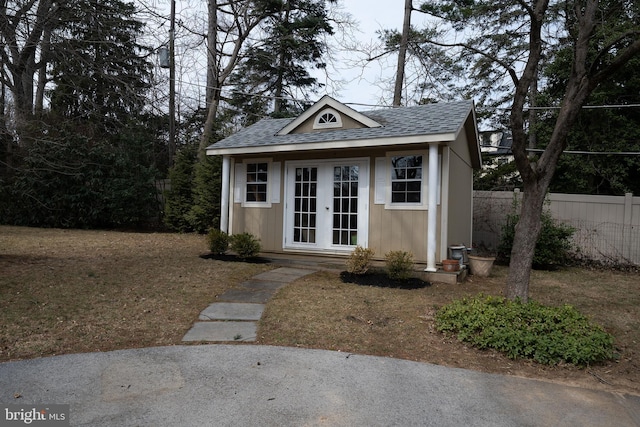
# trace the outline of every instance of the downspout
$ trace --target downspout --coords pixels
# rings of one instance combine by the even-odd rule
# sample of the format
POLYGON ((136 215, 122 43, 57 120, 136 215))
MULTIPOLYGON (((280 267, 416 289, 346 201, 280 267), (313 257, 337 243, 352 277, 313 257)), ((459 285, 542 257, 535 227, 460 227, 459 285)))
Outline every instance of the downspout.
POLYGON ((223 155, 222 160, 222 182, 221 187, 222 191, 221 198, 221 209, 220 226, 220 230, 228 234, 229 228, 229 211, 230 183, 230 157, 227 155, 223 155))
POLYGON ((428 184, 428 213, 427 236, 427 266, 425 271, 430 272, 437 272, 436 264, 437 236, 437 184, 439 172, 438 163, 438 143, 429 144, 429 161, 428 184))

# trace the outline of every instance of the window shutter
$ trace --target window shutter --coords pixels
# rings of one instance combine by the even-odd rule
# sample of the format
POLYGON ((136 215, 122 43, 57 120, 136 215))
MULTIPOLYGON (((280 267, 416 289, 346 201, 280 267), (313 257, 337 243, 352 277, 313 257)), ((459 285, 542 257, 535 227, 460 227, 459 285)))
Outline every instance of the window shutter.
POLYGON ((280 192, 281 170, 281 162, 274 162, 269 165, 270 169, 271 168, 269 180, 269 183, 271 191, 271 203, 280 203, 280 192))
POLYGON ((375 178, 374 201, 375 204, 385 204, 386 195, 387 191, 387 185, 388 181, 387 178, 388 172, 387 163, 388 159, 385 157, 380 157, 375 159, 375 178))
POLYGON ((245 182, 246 178, 246 166, 242 163, 236 163, 235 168, 234 191, 234 203, 242 203, 244 202, 243 198, 245 182))

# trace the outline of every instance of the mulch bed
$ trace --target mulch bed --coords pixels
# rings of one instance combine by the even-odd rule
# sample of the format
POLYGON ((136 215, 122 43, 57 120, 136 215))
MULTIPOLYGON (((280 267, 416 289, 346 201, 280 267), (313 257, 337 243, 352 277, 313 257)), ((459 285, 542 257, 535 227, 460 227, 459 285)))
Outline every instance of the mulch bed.
POLYGON ((387 274, 383 272, 368 272, 364 274, 355 274, 344 271, 340 273, 341 280, 345 283, 351 283, 366 286, 372 286, 386 288, 404 289, 408 290, 417 289, 421 289, 431 285, 429 283, 418 278, 398 279, 390 279, 387 274))

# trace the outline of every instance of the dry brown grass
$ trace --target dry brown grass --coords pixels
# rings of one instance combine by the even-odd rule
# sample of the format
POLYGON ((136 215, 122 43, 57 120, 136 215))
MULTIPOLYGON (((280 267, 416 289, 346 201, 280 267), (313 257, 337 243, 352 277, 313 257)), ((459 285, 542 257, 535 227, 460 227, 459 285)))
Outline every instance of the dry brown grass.
POLYGON ((227 263, 199 258, 199 254, 206 252, 206 244, 202 236, 158 233, 148 234, 115 232, 24 228, 2 226, 0 230, 0 361, 68 353, 99 351, 150 346, 180 344, 183 336, 197 318, 200 311, 215 300, 216 296, 247 278, 273 267, 263 265, 227 263))
POLYGON ((454 285, 437 284, 421 289, 409 290, 393 289, 342 283, 337 273, 321 272, 303 278, 280 291, 270 302, 263 316, 258 334, 260 342, 266 344, 318 348, 400 358, 488 372, 538 378, 606 390, 640 393, 640 365, 637 358, 640 353, 640 283, 636 274, 605 271, 591 271, 573 268, 555 272, 533 272, 531 297, 545 304, 554 305, 570 303, 602 325, 616 337, 616 344, 620 352, 620 359, 603 365, 580 369, 569 365, 547 366, 524 360, 512 360, 494 351, 479 351, 435 331, 434 316, 437 309, 452 300, 481 293, 500 296, 507 272, 506 267, 495 267, 492 277, 482 279, 471 276, 464 284, 454 285))
MULTIPOLYGON (((196 235, 38 229, 0 226, 0 361, 14 360, 59 354, 178 344, 202 310, 220 294, 244 280, 274 266, 240 263, 227 263, 198 257, 207 250, 204 238, 196 235)), ((412 290, 382 288, 341 283, 338 272, 320 272, 303 278, 280 290, 268 304, 258 332, 259 344, 297 346, 396 357, 457 367, 558 381, 594 388, 640 393, 640 281, 637 274, 571 269, 555 272, 533 272, 531 297, 547 305, 570 303, 604 326, 615 338, 621 355, 618 361, 584 369, 567 366, 548 367, 525 361, 513 361, 495 352, 476 350, 434 331, 433 318, 436 308, 463 296, 481 293, 499 295, 506 278, 506 268, 497 267, 490 278, 469 280, 461 285, 435 284, 427 288, 412 290)))

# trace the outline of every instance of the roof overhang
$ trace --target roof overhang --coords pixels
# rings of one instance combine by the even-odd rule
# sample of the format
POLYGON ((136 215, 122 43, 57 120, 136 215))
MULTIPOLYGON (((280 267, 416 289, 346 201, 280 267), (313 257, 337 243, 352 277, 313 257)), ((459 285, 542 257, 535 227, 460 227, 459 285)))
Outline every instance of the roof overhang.
POLYGON ((253 146, 221 148, 215 148, 209 147, 206 151, 206 155, 233 155, 256 154, 281 153, 300 151, 314 151, 336 149, 370 148, 379 147, 405 145, 414 145, 428 143, 441 143, 446 144, 454 141, 457 135, 453 133, 407 136, 368 139, 334 140, 321 142, 281 144, 265 146, 253 146))

